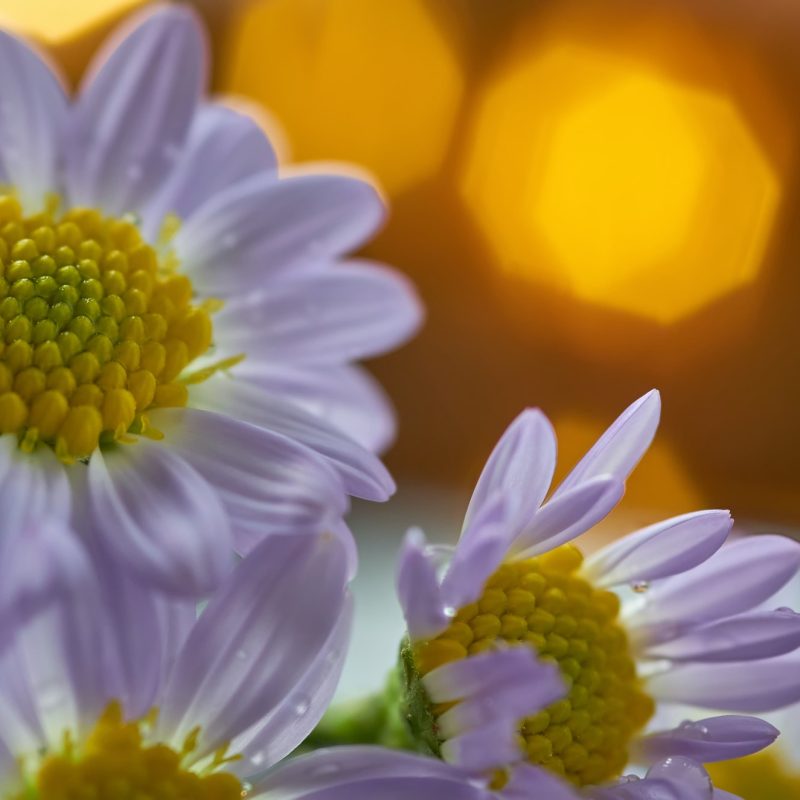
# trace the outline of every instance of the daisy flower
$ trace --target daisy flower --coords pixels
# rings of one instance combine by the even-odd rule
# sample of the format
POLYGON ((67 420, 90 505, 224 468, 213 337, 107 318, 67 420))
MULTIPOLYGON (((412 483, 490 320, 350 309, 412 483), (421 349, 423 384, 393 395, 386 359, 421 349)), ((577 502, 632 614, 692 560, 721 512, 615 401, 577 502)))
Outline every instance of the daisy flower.
POLYGON ((6 524, 46 513, 73 514, 88 528, 102 533, 106 546, 143 578, 169 589, 203 593, 219 582, 232 545, 245 553, 267 533, 329 506, 340 481, 348 494, 383 501, 393 492, 393 481, 375 454, 392 438, 392 414, 378 387, 352 361, 394 348, 417 328, 421 313, 414 293, 402 276, 380 265, 342 259, 371 236, 383 219, 383 203, 369 183, 343 174, 279 173, 268 140, 254 121, 204 96, 207 58, 203 32, 193 13, 180 4, 149 9, 118 32, 100 52, 74 99, 69 99, 52 69, 24 41, 0 31, 0 402, 0 491, 6 524))
MULTIPOLYGON (((346 652, 352 609, 348 588, 348 554, 340 539, 312 531, 268 538, 255 547, 197 617, 194 604, 150 592, 95 554, 88 553, 79 537, 65 536, 62 523, 46 522, 12 533, 0 570, 3 611, 0 618, 0 788, 2 800, 142 800, 240 800, 243 796, 261 800, 398 800, 412 795, 422 800, 446 797, 453 800, 520 800, 538 790, 551 800, 575 800, 557 778, 534 768, 523 768, 498 795, 473 775, 433 759, 377 748, 331 748, 300 757, 273 771, 268 769, 297 747, 319 719, 336 686, 346 652)), ((532 654, 520 654, 529 671, 539 669, 532 654)), ((554 680, 552 667, 544 667, 544 681, 554 680)))
MULTIPOLYGON (((800 756, 798 748, 800 741, 800 705, 796 704, 764 716, 781 731, 781 737, 767 750, 751 756, 713 764, 708 769, 718 784, 748 800, 781 800, 800 796, 800 756)), ((765 604, 765 612, 778 606, 782 607, 785 614, 789 614, 787 606, 800 606, 800 577, 795 577, 769 604, 765 604)), ((800 653, 796 652, 783 656, 788 668, 800 672, 800 653)), ((686 716, 693 709, 680 709, 680 715, 686 716)))
MULTIPOLYGON (((630 760, 646 763, 672 756, 707 762, 745 755, 770 744, 778 733, 770 724, 737 713, 769 711, 800 699, 800 674, 779 656, 800 646, 800 617, 791 612, 752 610, 776 592, 800 569, 800 544, 778 536, 760 536, 724 545, 732 524, 728 511, 702 511, 663 521, 622 538, 586 560, 571 542, 607 515, 622 497, 624 482, 653 439, 660 413, 660 396, 652 391, 625 411, 546 501, 555 466, 556 442, 552 427, 540 411, 528 410, 515 420, 492 453, 473 494, 460 540, 442 576, 437 560, 442 548, 428 548, 420 531, 408 535, 399 565, 399 595, 407 621, 410 642, 405 648, 412 685, 423 684, 435 670, 467 662, 478 654, 510 643, 527 648, 558 665, 570 693, 535 715, 526 715, 519 729, 528 761, 563 775, 578 786, 595 787, 622 774, 630 760), (657 705, 687 703, 734 713, 685 723, 671 730, 644 733, 657 705)), ((440 738, 442 713, 434 696, 428 702, 430 737, 440 738)))

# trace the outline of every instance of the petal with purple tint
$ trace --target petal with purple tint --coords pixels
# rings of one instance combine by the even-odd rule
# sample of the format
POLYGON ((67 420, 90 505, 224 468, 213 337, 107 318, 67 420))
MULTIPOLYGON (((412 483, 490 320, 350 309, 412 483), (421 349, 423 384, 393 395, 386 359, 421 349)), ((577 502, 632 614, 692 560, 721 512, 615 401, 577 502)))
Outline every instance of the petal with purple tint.
POLYGON ((437 720, 440 738, 447 739, 467 730, 479 729, 487 725, 505 719, 515 730, 523 718, 531 716, 565 695, 567 690, 563 680, 555 666, 530 659, 528 670, 520 670, 517 676, 506 676, 500 684, 492 678, 491 673, 503 667, 502 661, 507 658, 507 651, 497 651, 470 658, 482 658, 487 666, 487 679, 483 688, 469 695, 439 716, 437 720))
POLYGON ((637 757, 647 762, 674 756, 684 756, 703 763, 739 758, 757 752, 770 745, 779 736, 779 731, 767 722, 756 717, 728 715, 685 722, 672 730, 652 734, 639 739, 635 745, 637 757))
POLYGON ((311 669, 338 622, 346 604, 347 552, 336 537, 326 534, 296 532, 292 535, 265 538, 237 567, 233 575, 212 598, 188 638, 176 662, 160 704, 159 732, 170 740, 182 741, 198 724, 203 729, 196 756, 200 758, 243 733, 285 703, 294 704, 297 713, 310 710, 310 696, 300 691, 303 676, 311 669))
POLYGON ((175 598, 163 592, 154 592, 151 587, 132 579, 125 564, 120 564, 106 557, 100 552, 93 552, 94 579, 98 584, 102 602, 102 618, 106 621, 120 681, 111 695, 121 701, 128 717, 134 719, 143 717, 157 704, 169 672, 197 617, 197 605, 193 599, 175 598))
POLYGON ((681 703, 742 713, 759 713, 776 710, 800 700, 800 663, 794 653, 762 661, 750 661, 735 663, 709 664, 695 663, 679 665, 649 677, 646 681, 646 690, 656 699, 665 702, 681 703))
POLYGON ((395 491, 394 481, 378 457, 351 439, 327 420, 316 416, 288 400, 268 394, 257 386, 224 374, 219 374, 192 387, 192 403, 195 407, 221 413, 282 435, 304 445, 322 456, 340 475, 347 493, 360 498, 376 501, 386 501, 395 491))
POLYGON ((445 612, 435 564, 427 554, 425 537, 421 529, 409 529, 404 539, 397 565, 396 580, 398 598, 402 608, 411 641, 423 640, 435 636, 448 627, 449 619, 445 612))
POLYGON ((504 800, 531 800, 538 798, 549 800, 579 800, 579 796, 574 789, 551 772, 525 764, 521 764, 515 767, 508 782, 497 795, 504 800))
POLYGON ((203 204, 182 227, 175 239, 176 252, 191 273, 193 282, 213 296, 236 296, 254 288, 261 288, 273 276, 288 269, 316 265, 356 249, 374 233, 384 217, 384 206, 375 189, 366 182, 341 175, 301 174, 281 179, 270 175, 260 174, 237 184, 203 204))
POLYGON ((35 522, 31 521, 21 526, 8 528, 0 539, 0 647, 4 646, 4 634, 12 633, 14 625, 20 625, 58 597, 67 596, 91 574, 91 564, 79 536, 57 517, 48 518, 35 522))
POLYGON ((741 539, 726 545, 712 558, 690 571, 670 578, 648 590, 645 604, 628 618, 629 629, 644 626, 656 629, 661 623, 673 621, 681 626, 697 624, 749 610, 768 599, 787 583, 800 570, 800 544, 784 537, 767 535, 741 539))
POLYGON ((193 409, 161 409, 150 414, 152 424, 163 431, 171 449, 183 457, 217 492, 230 520, 237 552, 245 554, 268 534, 290 532, 296 526, 330 526, 349 508, 340 478, 327 462, 311 450, 284 436, 221 414, 193 409))
POLYGON ((82 85, 72 113, 66 152, 66 176, 69 198, 72 204, 102 208, 105 213, 115 215, 139 210, 163 182, 180 153, 205 82, 205 45, 201 27, 195 15, 184 6, 170 5, 138 15, 109 40, 92 66, 82 85))
POLYGON ((511 720, 503 719, 498 722, 494 722, 477 729, 470 730, 442 743, 441 750, 442 757, 446 762, 479 772, 508 766, 520 760, 522 756, 517 727, 511 720))
POLYGON ((512 684, 520 685, 535 684, 541 680, 542 698, 550 697, 560 680, 554 675, 552 665, 540 663, 530 648, 519 646, 479 654, 445 664, 434 669, 422 678, 425 688, 434 703, 444 703, 456 701, 482 694, 491 689, 512 684))
POLYGON ((676 639, 656 645, 647 651, 647 657, 666 658, 674 661, 727 662, 761 659, 784 654, 800 647, 800 615, 790 609, 778 609, 774 611, 762 611, 748 612, 701 626, 676 639))
MULTIPOLYGON (((423 313, 421 304, 413 286, 401 273, 377 263, 353 260, 326 266, 327 268, 273 280, 266 291, 255 291, 248 281, 242 282, 240 295, 232 297, 214 317, 215 336, 220 348, 226 353, 246 353, 249 358, 257 361, 306 365, 339 364, 383 354, 408 340, 419 328, 423 313)), ((264 286, 264 276, 254 280, 259 287, 264 286)))
POLYGON ((66 469, 57 459, 50 448, 39 447, 32 453, 25 453, 19 449, 17 438, 12 435, 1 435, 0 440, 0 507, 2 511, 2 532, 21 529, 31 522, 40 522, 55 508, 65 521, 70 518, 72 499, 66 469))
POLYGON ((367 370, 351 364, 302 366, 290 364, 262 362, 247 359, 236 367, 236 378, 257 386, 266 394, 280 396, 295 403, 313 415, 326 419, 363 447, 374 453, 381 453, 394 441, 396 429, 395 413, 391 401, 383 389, 367 370))
POLYGON ((486 581, 502 563, 508 551, 514 532, 507 519, 508 499, 506 493, 499 493, 483 503, 469 527, 456 546, 455 553, 442 582, 442 594, 446 606, 456 609, 475 601, 481 596, 486 581))
POLYGON ((655 524, 624 537, 604 548, 588 560, 584 566, 584 573, 597 585, 605 587, 627 583, 649 581, 674 575, 689 570, 705 561, 719 549, 725 541, 733 523, 729 511, 709 510, 683 515, 655 524))
POLYGON ((91 505, 92 527, 104 551, 129 567, 139 580, 177 595, 202 596, 217 587, 231 568, 233 546, 228 519, 219 496, 204 478, 185 460, 163 444, 140 438, 136 443, 93 453, 85 476, 86 490, 91 505))
POLYGON ((464 776, 442 778, 436 777, 417 777, 410 776, 397 778, 378 777, 345 784, 339 783, 320 787, 308 793, 289 795, 258 792, 254 795, 248 794, 254 800, 286 800, 290 797, 300 800, 408 800, 412 797, 416 800, 473 800, 489 800, 494 796, 480 786, 476 786, 464 776))
MULTIPOLYGON (((298 800, 317 797, 316 792, 335 787, 347 789, 361 783, 366 783, 376 780, 397 780, 402 787, 404 781, 416 779, 431 779, 439 781, 467 782, 465 773, 437 759, 375 746, 347 746, 319 750, 288 760, 264 777, 254 782, 254 791, 267 798, 279 798, 283 800, 298 800)), ((488 796, 478 792, 474 797, 488 800, 488 796)), ((382 800, 383 794, 373 795, 373 800, 382 800)), ((441 798, 450 798, 450 794, 444 793, 441 798)))
POLYGON ((330 704, 339 681, 347 653, 352 625, 353 609, 352 597, 347 595, 342 612, 330 636, 317 655, 312 665, 297 683, 292 694, 285 698, 267 718, 256 723, 250 731, 232 742, 230 750, 242 754, 242 759, 232 764, 230 769, 244 778, 271 766, 294 750, 315 728, 330 704))
POLYGON ((551 550, 576 538, 605 517, 618 503, 624 493, 624 484, 614 476, 600 475, 586 481, 547 502, 538 512, 529 526, 519 534, 512 546, 516 556, 528 558, 551 550))
POLYGON ((531 521, 547 493, 552 479, 556 461, 556 438, 551 424, 539 409, 526 409, 512 422, 495 447, 486 464, 475 488, 466 513, 464 525, 464 535, 468 532, 474 520, 480 517, 485 504, 501 492, 507 499, 508 511, 508 524, 515 534, 531 521))
POLYGON ((4 31, 0 31, 0 75, 4 76, 0 109, 0 183, 13 185, 27 212, 40 210, 48 194, 60 191, 59 168, 61 141, 64 131, 67 113, 67 100, 59 81, 40 57, 24 42, 4 31))
POLYGON ((624 482, 647 450, 655 434, 660 418, 661 403, 658 391, 652 390, 628 407, 607 430, 559 486, 554 493, 554 498, 590 479, 600 475, 613 475, 624 482))
POLYGON ((166 177, 163 185, 142 211, 142 229, 150 241, 155 241, 166 215, 174 214, 184 221, 205 202, 257 173, 273 173, 277 164, 267 136, 253 118, 218 103, 205 103, 199 106, 192 120, 187 140, 173 169, 166 177))

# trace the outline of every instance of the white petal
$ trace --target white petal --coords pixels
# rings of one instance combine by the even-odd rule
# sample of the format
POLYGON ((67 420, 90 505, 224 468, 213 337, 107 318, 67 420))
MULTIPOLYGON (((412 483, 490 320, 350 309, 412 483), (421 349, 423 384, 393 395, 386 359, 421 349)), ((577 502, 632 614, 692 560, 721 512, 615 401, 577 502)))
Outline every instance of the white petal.
POLYGON ((0 31, 0 75, 2 79, 2 96, 0 100, 0 178, 15 187, 27 211, 39 211, 48 193, 56 193, 61 189, 58 174, 60 163, 60 146, 65 127, 67 108, 66 98, 59 81, 38 55, 23 42, 4 31, 0 31))
POLYGON ((283 398, 268 394, 259 387, 225 374, 218 374, 208 380, 193 386, 191 395, 192 405, 199 408, 223 413, 265 429, 276 432, 307 447, 323 456, 341 477, 347 492, 354 496, 376 501, 384 501, 395 492, 395 483, 377 456, 366 450, 326 420, 313 415, 283 398))
POLYGON ((247 359, 236 367, 236 376, 257 386, 269 394, 285 397, 315 416, 327 419, 362 446, 375 453, 381 453, 393 442, 396 430, 395 413, 390 399, 378 382, 363 368, 353 365, 316 365, 306 366, 264 362, 247 359))
POLYGON ((585 481, 602 474, 610 474, 624 482, 647 450, 654 436, 659 423, 661 406, 659 392, 652 390, 627 408, 607 430, 554 492, 554 498, 585 481))
POLYGON ((618 503, 624 492, 624 484, 617 478, 607 475, 600 475, 582 482, 570 490, 550 499, 537 513, 528 527, 522 531, 513 544, 513 549, 517 557, 529 558, 569 542, 586 531, 606 516, 618 503))
POLYGON ((598 586, 610 586, 631 582, 648 581, 666 577, 692 569, 712 556, 724 543, 733 524, 729 511, 712 510, 691 513, 660 522, 626 536, 607 546, 586 561, 583 571, 598 586))
POLYGON ((309 709, 311 700, 299 691, 303 676, 312 668, 320 651, 329 639, 346 604, 347 554, 335 536, 298 533, 294 535, 270 537, 257 546, 240 564, 220 592, 213 597, 190 635, 178 659, 160 707, 159 730, 171 740, 181 741, 198 724, 203 729, 198 757, 235 738, 286 702, 309 709))
POLYGON ((233 546, 228 520, 219 497, 209 484, 184 460, 169 449, 167 444, 140 438, 135 444, 120 446, 108 452, 96 451, 89 462, 87 488, 90 498, 95 533, 104 550, 129 568, 140 580, 177 595, 202 596, 214 589, 231 568, 233 546))
POLYGON ((502 436, 489 458, 476 485, 465 517, 464 530, 468 530, 473 519, 490 497, 499 492, 503 492, 508 504, 508 523, 514 535, 531 522, 548 491, 556 464, 556 436, 551 424, 539 409, 527 409, 518 416, 502 436))
MULTIPOLYGON (((272 281, 264 291, 253 291, 249 283, 242 283, 240 295, 229 300, 215 316, 215 338, 225 353, 244 353, 250 358, 265 362, 310 365, 340 364, 381 354, 400 345, 416 332, 422 317, 422 309, 414 288, 402 274, 377 263, 349 261, 333 265, 329 268, 272 281)), ((263 278, 255 285, 263 286, 263 278)))
POLYGON ((187 140, 176 163, 161 188, 142 211, 142 228, 151 241, 155 241, 166 214, 174 214, 184 221, 204 203, 256 173, 274 171, 276 164, 274 154, 265 133, 252 118, 217 103, 206 103, 199 107, 192 121, 187 140))
POLYGON ((170 5, 138 15, 106 44, 83 83, 72 116, 67 154, 67 180, 70 199, 73 205, 99 206, 108 214, 138 211, 164 180, 178 155, 185 139, 205 81, 205 47, 201 27, 194 14, 184 6, 170 5))
POLYGON ((305 264, 316 264, 344 254, 360 246, 375 230, 383 217, 383 204, 374 189, 367 183, 344 176, 309 174, 282 179, 260 174, 214 197, 197 210, 181 229, 175 240, 176 252, 192 274, 193 282, 209 294, 220 297, 241 294, 263 286, 276 273, 305 264))

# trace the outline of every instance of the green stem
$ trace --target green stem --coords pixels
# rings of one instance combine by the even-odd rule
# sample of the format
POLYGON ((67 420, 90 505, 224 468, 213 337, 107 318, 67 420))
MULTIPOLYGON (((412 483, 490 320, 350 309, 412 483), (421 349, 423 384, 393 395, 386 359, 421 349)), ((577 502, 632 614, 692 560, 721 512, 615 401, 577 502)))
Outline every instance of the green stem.
POLYGON ((431 705, 414 662, 413 651, 409 643, 405 640, 401 647, 397 668, 390 673, 383 691, 365 698, 332 707, 302 745, 303 751, 345 744, 372 744, 397 749, 419 752, 440 757, 440 747, 431 705))

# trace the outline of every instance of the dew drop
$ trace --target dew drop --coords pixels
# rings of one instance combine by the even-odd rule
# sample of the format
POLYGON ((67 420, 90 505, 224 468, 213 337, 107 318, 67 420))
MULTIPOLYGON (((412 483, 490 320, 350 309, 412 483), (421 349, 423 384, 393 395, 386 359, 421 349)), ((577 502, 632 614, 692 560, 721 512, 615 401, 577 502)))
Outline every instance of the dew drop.
POLYGON ((291 699, 292 707, 297 716, 302 716, 306 714, 310 707, 310 699, 304 695, 299 695, 291 699))
POLYGON ((251 784, 243 781, 241 792, 239 797, 246 798, 252 789, 253 788, 251 784))
POLYGON ((638 581, 631 584, 631 588, 635 593, 640 594, 647 592, 650 587, 649 582, 645 581, 638 581))
POLYGON ((457 612, 456 608, 452 606, 446 606, 443 610, 445 616, 451 619, 455 617, 457 612))
POLYGON ((263 752, 257 752, 251 756, 250 760, 253 765, 257 767, 263 764, 265 758, 263 752))
POLYGON ((794 610, 788 607, 780 607, 775 610, 775 614, 788 618, 792 618, 800 615, 794 610))

